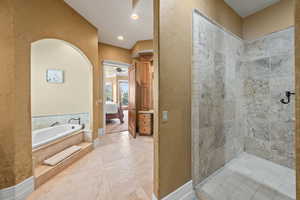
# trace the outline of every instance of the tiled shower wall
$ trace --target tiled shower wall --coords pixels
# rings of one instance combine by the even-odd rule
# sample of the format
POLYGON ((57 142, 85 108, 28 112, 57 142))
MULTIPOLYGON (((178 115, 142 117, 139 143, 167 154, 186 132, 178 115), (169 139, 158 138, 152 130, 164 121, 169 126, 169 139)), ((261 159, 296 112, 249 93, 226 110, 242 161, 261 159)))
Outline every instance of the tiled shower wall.
POLYGON ((200 14, 195 12, 193 18, 192 98, 192 135, 193 183, 197 184, 201 182, 239 154, 244 151, 272 161, 278 164, 293 168, 294 164, 293 138, 294 134, 294 96, 291 100, 291 104, 284 105, 279 102, 284 96, 285 91, 289 90, 294 91, 294 75, 293 28, 278 32, 253 41, 244 41, 230 34, 208 20, 200 14))
POLYGON ((193 178, 194 184, 198 184, 225 164, 243 151, 243 135, 237 130, 238 126, 236 119, 238 115, 236 96, 235 92, 236 88, 236 80, 235 67, 238 62, 242 52, 242 48, 243 44, 241 40, 220 29, 216 25, 212 24, 197 13, 194 16, 193 52, 192 85, 192 114, 193 152, 193 178))
POLYGON ((252 41, 246 41, 244 44, 244 52, 240 63, 236 68, 238 76, 239 82, 238 86, 239 90, 237 101, 241 104, 240 112, 242 117, 238 120, 242 123, 243 129, 242 133, 245 133, 245 151, 287 167, 294 168, 294 141, 295 109, 295 99, 293 95, 290 104, 284 105, 279 101, 285 97, 285 91, 290 91, 294 92, 294 87, 295 83, 294 78, 294 28, 289 28, 252 41))
MULTIPOLYGON (((69 119, 74 118, 80 118, 81 120, 81 124, 84 124, 86 128, 89 128, 90 124, 89 123, 89 113, 80 113, 76 114, 68 114, 60 115, 42 116, 32 117, 32 130, 35 130, 50 127, 52 123, 59 122, 59 124, 67 124, 69 119)), ((77 121, 73 121, 72 123, 77 123, 77 121)))

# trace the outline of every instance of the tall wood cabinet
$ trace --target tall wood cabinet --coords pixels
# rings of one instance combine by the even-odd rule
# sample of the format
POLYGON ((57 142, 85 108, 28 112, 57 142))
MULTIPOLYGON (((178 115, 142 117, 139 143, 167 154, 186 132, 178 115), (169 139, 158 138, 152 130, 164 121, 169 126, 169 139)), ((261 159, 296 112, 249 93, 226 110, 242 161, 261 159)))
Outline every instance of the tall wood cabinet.
POLYGON ((138 93, 137 97, 138 105, 138 110, 146 111, 154 109, 153 108, 153 64, 152 59, 153 61, 153 57, 150 53, 150 55, 141 55, 138 61, 137 62, 137 85, 138 93))
POLYGON ((139 58, 135 59, 134 64, 136 67, 136 106, 138 115, 137 120, 138 132, 142 135, 151 135, 153 132, 153 87, 154 81, 153 76, 154 72, 153 65, 153 54, 140 54, 139 58))

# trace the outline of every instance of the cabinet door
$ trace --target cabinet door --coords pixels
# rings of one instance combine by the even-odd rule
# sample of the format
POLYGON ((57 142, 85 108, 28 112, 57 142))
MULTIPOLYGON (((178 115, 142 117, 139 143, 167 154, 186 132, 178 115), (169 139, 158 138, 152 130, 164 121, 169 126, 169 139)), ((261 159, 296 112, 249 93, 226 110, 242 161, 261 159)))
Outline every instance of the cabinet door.
POLYGON ((134 64, 129 68, 128 72, 129 84, 129 95, 128 114, 128 129, 131 135, 135 138, 136 136, 136 112, 137 114, 136 105, 136 65, 134 64))
POLYGON ((150 100, 151 102, 150 95, 150 80, 151 76, 150 71, 150 62, 142 62, 141 69, 141 109, 144 110, 149 110, 150 108, 150 100))
POLYGON ((142 66, 142 81, 141 79, 142 85, 148 86, 150 83, 150 62, 143 62, 141 68, 142 66))
POLYGON ((143 85, 141 89, 142 99, 141 98, 142 102, 141 106, 143 110, 149 110, 150 108, 150 93, 149 86, 144 85, 144 87, 143 85))

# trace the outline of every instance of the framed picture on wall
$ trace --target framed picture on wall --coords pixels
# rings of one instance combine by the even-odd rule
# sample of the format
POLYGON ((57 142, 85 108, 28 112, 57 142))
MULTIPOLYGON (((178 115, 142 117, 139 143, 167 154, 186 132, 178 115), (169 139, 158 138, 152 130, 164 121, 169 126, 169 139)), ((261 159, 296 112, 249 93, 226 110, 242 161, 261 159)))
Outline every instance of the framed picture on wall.
POLYGON ((64 83, 64 72, 63 70, 53 69, 48 69, 46 75, 46 79, 48 83, 64 83))

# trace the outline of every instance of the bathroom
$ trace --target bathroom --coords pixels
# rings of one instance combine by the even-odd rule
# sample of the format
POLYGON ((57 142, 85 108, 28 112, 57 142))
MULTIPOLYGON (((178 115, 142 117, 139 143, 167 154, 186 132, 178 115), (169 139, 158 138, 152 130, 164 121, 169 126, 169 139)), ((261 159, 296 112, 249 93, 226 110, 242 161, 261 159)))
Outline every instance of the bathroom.
MULTIPOLYGON (((113 160, 111 155, 122 158, 122 154, 115 153, 119 148, 109 148, 114 154, 103 154, 100 150, 90 151, 106 143, 99 139, 104 134, 103 85, 101 63, 103 61, 98 29, 90 20, 92 12, 100 15, 124 12, 110 12, 107 4, 96 0, 87 1, 73 0, 36 0, 20 1, 2 0, 0 4, 0 66, 0 112, 2 117, 0 123, 0 199, 27 199, 139 199, 168 200, 172 199, 231 200, 284 200, 299 199, 300 182, 295 174, 299 169, 299 123, 300 117, 299 100, 299 51, 300 1, 290 0, 153 0, 154 10, 153 65, 157 89, 154 95, 154 128, 153 144, 147 143, 154 156, 146 160, 153 163, 153 169, 141 167, 151 173, 144 177, 145 172, 134 173, 144 181, 153 180, 153 184, 143 184, 122 177, 133 175, 125 170, 129 163, 121 161, 121 172, 107 165, 107 171, 99 170, 102 159, 113 160), (46 153, 57 154, 69 146, 84 146, 72 148, 66 155, 74 154, 70 162, 62 166, 63 172, 48 165, 40 167, 48 157, 46 153), (58 89, 68 86, 72 73, 66 65, 76 66, 82 64, 80 73, 87 79, 80 80, 81 84, 62 92, 58 89), (52 58, 56 52, 63 56, 67 52, 76 56, 77 63, 62 62, 66 56, 52 58), (49 65, 38 61, 31 53, 38 45, 37 53, 44 54, 44 60, 48 59, 49 65), (134 191, 133 183, 137 186, 150 188, 146 198, 139 197, 144 193, 139 190, 134 191), (44 43, 53 43, 53 52, 41 50, 44 43), (65 2, 73 2, 87 14, 83 15, 65 2), (37 137, 40 130, 52 137, 37 137), (120 187, 111 187, 110 181, 120 183, 120 187), (34 59, 40 72, 32 70, 34 59), (100 173, 105 173, 106 179, 100 179, 100 173), (67 94, 71 99, 63 99, 63 93, 67 94), (73 104, 80 101, 87 107, 73 104), (42 103, 46 98, 50 104, 42 103), (40 86, 48 89, 41 91, 40 86), (35 181, 40 174, 40 180, 35 181)), ((125 152, 136 158, 136 151, 140 157, 134 161, 144 165, 144 156, 139 149, 125 152)), ((95 18, 104 21, 116 18, 112 16, 95 18)), ((123 0, 110 0, 119 6, 123 0)), ((122 31, 123 39, 118 42, 126 42, 127 37, 122 31)), ((128 0, 126 4, 135 3, 140 0, 128 0)), ((116 40, 121 33, 111 36, 116 40)), ((124 147, 129 147, 128 143, 120 143, 124 147)), ((148 150, 140 145, 142 151, 148 150)))
MULTIPOLYGON (((198 199, 211 200, 228 199, 233 200, 238 199, 249 200, 264 199, 289 200, 296 199, 295 147, 295 82, 294 43, 295 27, 289 26, 261 36, 244 28, 248 33, 242 38, 223 27, 197 9, 193 14, 193 53, 192 76, 192 160, 193 185, 198 199)), ((278 11, 278 7, 285 7, 288 1, 275 2, 255 12, 247 13, 243 6, 239 6, 233 1, 228 0, 228 4, 245 18, 244 26, 256 28, 262 25, 258 22, 269 20, 272 24, 269 17, 278 11), (253 23, 254 18, 257 24, 253 23)), ((286 12, 283 8, 280 12, 286 12)))

